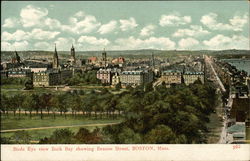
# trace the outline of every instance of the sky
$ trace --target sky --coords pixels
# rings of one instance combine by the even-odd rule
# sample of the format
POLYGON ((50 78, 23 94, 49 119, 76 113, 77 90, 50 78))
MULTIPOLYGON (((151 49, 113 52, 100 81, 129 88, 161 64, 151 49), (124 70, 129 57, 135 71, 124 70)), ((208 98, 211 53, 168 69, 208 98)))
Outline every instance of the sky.
POLYGON ((72 43, 78 51, 104 50, 124 50, 147 49, 172 50, 213 50, 236 49, 249 49, 249 2, 245 1, 143 1, 82 1, 19 1, 3 1, 1 8, 1 50, 4 51, 40 50, 53 51, 55 42, 58 51, 66 51, 71 49, 72 43))

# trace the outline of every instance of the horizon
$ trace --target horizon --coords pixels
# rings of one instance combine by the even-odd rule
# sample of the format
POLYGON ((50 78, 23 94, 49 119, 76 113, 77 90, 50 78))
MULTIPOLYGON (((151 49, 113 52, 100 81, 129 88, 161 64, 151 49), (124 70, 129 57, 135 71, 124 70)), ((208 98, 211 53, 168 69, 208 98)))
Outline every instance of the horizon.
MULTIPOLYGON (((210 49, 190 50, 184 50, 178 49, 168 50, 152 49, 133 49, 129 50, 105 50, 107 52, 114 52, 119 51, 117 52, 124 51, 144 51, 142 50, 151 51, 149 50, 156 51, 193 51, 191 52, 196 51, 234 51, 232 50, 239 51, 250 51, 250 49, 226 49, 216 50, 210 49)), ((0 51, 3 52, 16 52, 14 51, 21 52, 54 52, 54 50, 11 50, 7 51, 0 51)), ((76 54, 78 52, 102 52, 103 50, 91 50, 79 51, 75 50, 76 54)), ((57 52, 70 52, 70 50, 57 50, 57 52)))

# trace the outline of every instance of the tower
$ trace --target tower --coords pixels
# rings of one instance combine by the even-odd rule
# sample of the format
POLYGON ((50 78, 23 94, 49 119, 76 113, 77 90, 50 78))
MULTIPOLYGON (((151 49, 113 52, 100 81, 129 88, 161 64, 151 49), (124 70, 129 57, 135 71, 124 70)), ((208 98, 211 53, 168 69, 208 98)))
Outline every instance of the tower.
POLYGON ((20 62, 20 57, 15 49, 15 54, 16 60, 19 65, 20 62))
POLYGON ((153 53, 152 52, 151 59, 152 63, 152 67, 155 68, 155 61, 153 53))
POLYGON ((58 53, 57 55, 56 43, 55 46, 55 51, 53 57, 53 68, 58 68, 59 66, 58 53))
POLYGON ((75 65, 76 61, 75 54, 75 49, 72 43, 71 52, 71 61, 72 65, 75 65))
POLYGON ((104 67, 106 68, 107 54, 105 50, 105 47, 104 50, 102 53, 102 60, 104 63, 104 67))

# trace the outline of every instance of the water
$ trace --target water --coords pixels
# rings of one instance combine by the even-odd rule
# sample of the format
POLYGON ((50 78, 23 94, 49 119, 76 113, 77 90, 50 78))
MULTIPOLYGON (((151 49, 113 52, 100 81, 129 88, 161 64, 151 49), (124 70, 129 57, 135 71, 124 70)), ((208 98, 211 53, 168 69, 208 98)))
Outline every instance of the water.
POLYGON ((250 60, 248 59, 242 60, 244 59, 223 59, 224 61, 229 63, 230 64, 234 66, 239 70, 243 70, 247 72, 249 76, 250 74, 250 60))

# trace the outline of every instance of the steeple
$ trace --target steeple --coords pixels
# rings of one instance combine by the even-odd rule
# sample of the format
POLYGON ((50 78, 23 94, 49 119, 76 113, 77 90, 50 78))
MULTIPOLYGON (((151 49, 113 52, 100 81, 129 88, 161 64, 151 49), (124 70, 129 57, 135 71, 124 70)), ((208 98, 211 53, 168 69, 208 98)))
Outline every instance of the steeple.
POLYGON ((75 49, 72 43, 71 52, 71 61, 72 65, 75 65, 76 60, 75 55, 75 49))
POLYGON ((59 66, 58 53, 57 55, 56 42, 55 45, 55 50, 53 58, 53 68, 58 68, 59 66))
POLYGON ((151 57, 152 61, 151 59, 152 65, 152 67, 155 68, 155 63, 154 54, 152 53, 151 57))
POLYGON ((15 48, 15 56, 17 63, 20 63, 20 57, 17 52, 15 48))
POLYGON ((107 54, 105 50, 105 47, 102 54, 102 60, 104 63, 104 67, 106 68, 107 54))

